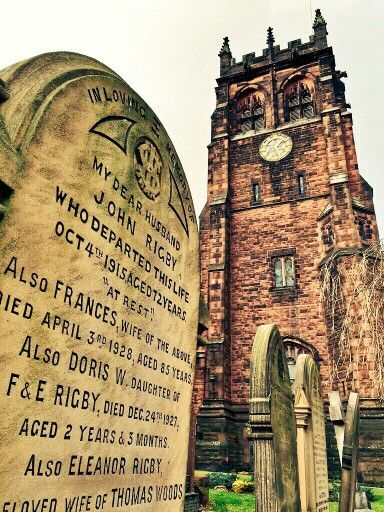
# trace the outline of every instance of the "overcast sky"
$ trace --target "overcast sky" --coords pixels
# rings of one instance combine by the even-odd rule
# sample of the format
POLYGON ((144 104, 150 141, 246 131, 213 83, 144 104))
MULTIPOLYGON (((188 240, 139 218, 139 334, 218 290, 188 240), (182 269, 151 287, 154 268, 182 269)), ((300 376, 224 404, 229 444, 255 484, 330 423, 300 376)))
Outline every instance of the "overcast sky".
POLYGON ((382 168, 384 104, 382 90, 384 73, 382 64, 384 0, 125 0, 68 0, 64 1, 5 1, 1 7, 1 41, 0 68, 44 52, 63 50, 79 52, 96 58, 115 70, 136 90, 158 115, 172 139, 187 175, 195 203, 196 213, 200 213, 206 199, 207 145, 210 141, 210 116, 215 106, 214 85, 219 72, 218 52, 224 36, 229 36, 233 56, 240 61, 243 54, 255 51, 258 55, 266 45, 266 31, 268 26, 273 26, 276 41, 283 49, 290 40, 301 38, 303 42, 308 41, 316 8, 320 8, 328 24, 328 42, 334 49, 338 70, 347 71, 346 96, 352 107, 355 139, 360 170, 365 179, 374 187, 374 196, 380 231, 384 234, 384 206, 383 201, 384 181, 382 168))

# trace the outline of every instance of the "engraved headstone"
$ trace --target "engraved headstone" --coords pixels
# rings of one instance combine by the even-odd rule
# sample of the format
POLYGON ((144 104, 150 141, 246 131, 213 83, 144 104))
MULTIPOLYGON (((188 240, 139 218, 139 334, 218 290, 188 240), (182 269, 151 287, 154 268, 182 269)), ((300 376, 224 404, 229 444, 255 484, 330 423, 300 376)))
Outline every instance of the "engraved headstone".
POLYGON ((251 360, 250 391, 250 418, 249 425, 251 432, 249 436, 254 448, 254 463, 256 508, 257 512, 278 512, 283 511, 298 512, 300 508, 297 462, 296 432, 292 392, 285 354, 278 328, 274 325, 262 325, 258 329, 254 339, 251 360))
MULTIPOLYGON (((193 402, 192 404, 191 409, 191 414, 189 434, 189 443, 187 469, 186 496, 185 497, 184 512, 198 512, 200 504, 199 501, 199 494, 195 492, 194 478, 195 464, 195 453, 196 419, 198 410, 193 402)), ((206 343, 202 335, 208 329, 209 321, 209 313, 205 301, 200 296, 199 309, 199 317, 197 337, 197 350, 206 343)))
POLYGON ((155 113, 117 74, 99 62, 78 54, 60 53, 39 56, 0 71, 9 98, 0 104, 0 317, 1 357, 0 508, 3 512, 74 512, 103 510, 182 511, 185 488, 188 440, 199 301, 198 240, 194 209, 186 177, 172 143, 155 113))
POLYGON ((329 511, 329 499, 325 425, 324 410, 320 387, 320 375, 316 364, 311 355, 305 354, 300 354, 297 359, 296 366, 295 391, 295 399, 294 408, 296 417, 298 461, 301 507, 301 511, 324 512, 329 511))
POLYGON ((355 496, 356 490, 357 474, 359 422, 359 398, 357 393, 351 392, 349 396, 345 421, 344 441, 342 459, 341 485, 340 506, 340 512, 353 512, 355 507, 355 496))

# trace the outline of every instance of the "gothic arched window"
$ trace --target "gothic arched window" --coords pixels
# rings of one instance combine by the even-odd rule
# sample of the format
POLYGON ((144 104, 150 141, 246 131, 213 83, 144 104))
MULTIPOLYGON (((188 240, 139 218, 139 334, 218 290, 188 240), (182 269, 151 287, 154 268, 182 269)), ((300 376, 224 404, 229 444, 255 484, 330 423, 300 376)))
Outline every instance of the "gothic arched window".
POLYGON ((307 83, 303 82, 295 82, 284 91, 284 106, 285 122, 292 121, 304 118, 312 117, 315 114, 313 93, 307 83))
POLYGON ((241 132, 252 130, 259 130, 264 128, 264 98, 258 93, 252 90, 252 92, 244 95, 239 98, 236 105, 236 112, 237 124, 241 132))

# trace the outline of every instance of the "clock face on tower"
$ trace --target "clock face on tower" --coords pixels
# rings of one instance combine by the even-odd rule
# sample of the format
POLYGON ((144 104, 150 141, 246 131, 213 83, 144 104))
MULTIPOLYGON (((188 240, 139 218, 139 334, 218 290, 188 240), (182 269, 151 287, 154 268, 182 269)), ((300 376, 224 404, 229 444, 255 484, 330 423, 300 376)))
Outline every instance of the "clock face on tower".
POLYGON ((271 162, 279 161, 285 157, 291 152, 293 144, 292 139, 288 136, 282 133, 274 133, 263 140, 260 146, 259 151, 261 157, 265 160, 271 162))

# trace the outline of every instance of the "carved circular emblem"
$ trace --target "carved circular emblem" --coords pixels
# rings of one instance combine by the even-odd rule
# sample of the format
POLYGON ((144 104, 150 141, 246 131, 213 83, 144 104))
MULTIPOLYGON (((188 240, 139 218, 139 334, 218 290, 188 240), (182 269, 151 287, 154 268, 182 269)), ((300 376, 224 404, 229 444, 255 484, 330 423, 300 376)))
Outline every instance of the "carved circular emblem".
POLYGON ((261 157, 265 160, 271 162, 278 161, 282 159, 288 155, 291 151, 293 146, 292 139, 288 136, 282 133, 274 133, 263 140, 260 146, 259 151, 261 157))
POLYGON ((161 177, 163 166, 163 162, 161 157, 159 151, 153 141, 148 138, 140 138, 136 146, 134 152, 134 166, 136 179, 142 191, 149 199, 153 200, 160 195, 161 177))

